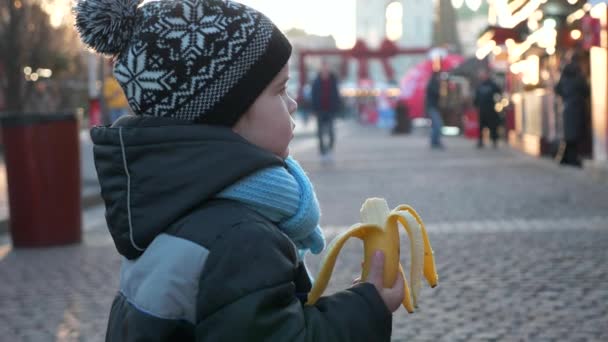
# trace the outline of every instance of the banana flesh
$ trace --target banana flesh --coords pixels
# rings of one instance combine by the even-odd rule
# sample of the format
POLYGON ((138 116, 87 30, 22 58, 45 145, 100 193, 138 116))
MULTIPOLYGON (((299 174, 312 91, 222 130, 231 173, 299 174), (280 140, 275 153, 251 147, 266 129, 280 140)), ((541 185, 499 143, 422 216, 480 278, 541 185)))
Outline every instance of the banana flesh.
POLYGON ((334 268, 337 257, 345 243, 352 237, 362 240, 364 245, 364 259, 361 280, 366 281, 369 275, 373 253, 378 250, 384 251, 385 256, 384 275, 383 282, 385 287, 392 287, 397 279, 397 272, 402 273, 404 281, 404 295, 403 306, 411 314, 417 306, 423 275, 431 287, 436 287, 438 280, 433 253, 423 222, 413 208, 402 204, 390 212, 387 202, 383 199, 377 198, 371 198, 366 200, 361 209, 361 223, 355 225, 345 232, 337 236, 328 247, 328 251, 321 263, 321 267, 314 284, 308 296, 307 305, 313 305, 319 299, 326 288, 334 268), (399 223, 405 229, 410 240, 411 260, 410 274, 411 286, 408 282, 399 260, 400 253, 399 236, 399 223))

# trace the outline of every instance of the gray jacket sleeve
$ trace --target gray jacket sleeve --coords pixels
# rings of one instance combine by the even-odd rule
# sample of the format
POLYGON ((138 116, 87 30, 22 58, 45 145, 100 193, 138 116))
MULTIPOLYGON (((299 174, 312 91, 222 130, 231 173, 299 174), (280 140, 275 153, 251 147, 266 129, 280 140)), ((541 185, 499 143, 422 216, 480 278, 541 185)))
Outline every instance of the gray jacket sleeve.
POLYGON ((210 253, 201 276, 197 304, 196 341, 352 341, 390 341, 392 317, 374 286, 370 284, 360 284, 344 291, 322 298, 313 306, 304 306, 296 296, 294 280, 298 263, 295 248, 283 234, 269 224, 258 222, 234 227, 218 238, 210 253))

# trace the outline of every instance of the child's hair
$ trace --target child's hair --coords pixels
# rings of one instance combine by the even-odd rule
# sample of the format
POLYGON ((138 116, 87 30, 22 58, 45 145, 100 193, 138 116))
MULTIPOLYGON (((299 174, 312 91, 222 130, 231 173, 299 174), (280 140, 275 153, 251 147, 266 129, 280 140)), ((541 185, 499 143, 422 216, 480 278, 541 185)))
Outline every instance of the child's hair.
POLYGON ((287 39, 267 17, 252 8, 229 0, 163 0, 143 2, 139 0, 80 0, 74 8, 77 28, 83 41, 96 52, 115 57, 114 75, 121 85, 136 115, 171 117, 195 123, 233 126, 266 87, 286 64, 291 54, 291 46, 287 39))

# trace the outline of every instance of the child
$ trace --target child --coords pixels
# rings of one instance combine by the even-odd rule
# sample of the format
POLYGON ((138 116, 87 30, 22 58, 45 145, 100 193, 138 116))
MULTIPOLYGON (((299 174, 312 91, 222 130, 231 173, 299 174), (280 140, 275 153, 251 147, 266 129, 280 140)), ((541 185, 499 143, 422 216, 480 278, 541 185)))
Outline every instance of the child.
POLYGON ((382 287, 383 255, 377 254, 369 281, 321 299, 313 306, 303 305, 311 285, 302 257, 307 250, 320 254, 325 242, 319 225, 319 208, 311 183, 296 161, 289 157, 288 145, 293 136, 293 115, 298 105, 285 92, 291 45, 269 19, 252 9, 234 2, 217 0, 164 0, 141 3, 137 0, 88 0, 78 3, 75 10, 78 29, 84 42, 97 51, 115 57, 114 73, 123 88, 135 115, 122 117, 110 127, 95 127, 91 132, 98 175, 106 208, 106 219, 118 252, 124 257, 120 277, 120 289, 112 305, 107 332, 107 341, 389 341, 393 315, 403 297, 402 278, 390 289, 382 287))

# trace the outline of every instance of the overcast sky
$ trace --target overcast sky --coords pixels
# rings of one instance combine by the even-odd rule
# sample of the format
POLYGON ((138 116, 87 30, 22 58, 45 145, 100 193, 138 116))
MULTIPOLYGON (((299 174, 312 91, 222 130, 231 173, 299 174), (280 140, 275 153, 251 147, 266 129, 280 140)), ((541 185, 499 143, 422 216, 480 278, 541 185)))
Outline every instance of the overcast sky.
POLYGON ((295 27, 304 29, 309 33, 321 35, 332 35, 335 37, 339 47, 350 47, 355 42, 355 0, 253 0, 236 0, 242 3, 246 4, 259 10, 264 13, 283 30, 295 27))

